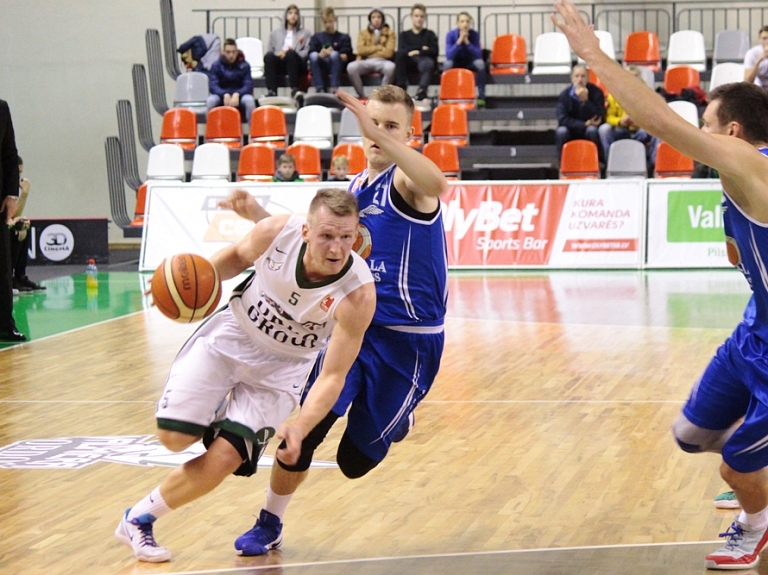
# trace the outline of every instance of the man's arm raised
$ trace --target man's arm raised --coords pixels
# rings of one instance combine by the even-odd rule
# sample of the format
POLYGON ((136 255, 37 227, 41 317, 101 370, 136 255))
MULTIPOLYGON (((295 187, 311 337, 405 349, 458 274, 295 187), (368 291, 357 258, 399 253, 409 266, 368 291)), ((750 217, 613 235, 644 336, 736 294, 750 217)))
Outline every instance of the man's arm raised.
POLYGON ((666 142, 676 149, 698 161, 715 168, 723 175, 729 177, 738 189, 746 193, 746 189, 752 189, 756 181, 768 182, 768 164, 755 148, 741 139, 727 136, 714 136, 701 131, 683 119, 669 107, 663 99, 652 91, 643 81, 624 70, 613 60, 600 50, 598 40, 591 27, 584 22, 573 4, 564 0, 559 0, 554 4, 561 18, 553 14, 552 19, 555 24, 567 37, 573 51, 584 59, 627 113, 637 125, 666 142))
POLYGON ((272 215, 264 209, 256 200, 253 196, 246 191, 241 189, 234 189, 226 199, 219 202, 219 207, 233 211, 242 218, 257 222, 272 215))
POLYGON ((368 283, 352 292, 339 303, 336 312, 337 323, 333 330, 329 345, 324 358, 321 372, 311 389, 296 420, 282 425, 276 436, 286 440, 286 448, 278 450, 279 460, 288 465, 296 464, 301 451, 301 443, 308 433, 328 414, 338 398, 343 388, 347 374, 359 352, 365 331, 373 318, 376 300, 374 283, 368 283))
POLYGON ((398 168, 395 178, 395 185, 397 189, 408 203, 418 210, 427 213, 437 208, 437 202, 433 198, 437 198, 447 189, 447 181, 444 175, 436 165, 420 153, 376 126, 365 107, 361 102, 352 96, 343 92, 337 92, 337 95, 344 103, 357 117, 361 132, 366 137, 372 140, 391 158, 398 168))

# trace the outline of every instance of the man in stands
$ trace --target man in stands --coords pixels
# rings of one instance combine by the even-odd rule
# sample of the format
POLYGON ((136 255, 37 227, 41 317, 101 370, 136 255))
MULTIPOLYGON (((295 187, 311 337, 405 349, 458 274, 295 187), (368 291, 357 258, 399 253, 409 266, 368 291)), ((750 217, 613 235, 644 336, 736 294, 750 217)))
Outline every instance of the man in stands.
POLYGON ((427 98, 427 90, 435 68, 438 55, 438 42, 435 33, 424 27, 426 15, 426 7, 422 4, 414 4, 411 10, 412 29, 401 34, 395 60, 395 84, 407 92, 408 84, 408 73, 412 70, 419 72, 420 78, 415 100, 423 100, 427 98))
POLYGON ((330 92, 335 92, 340 86, 341 73, 352 57, 353 53, 350 36, 336 30, 336 17, 332 7, 324 7, 321 14, 324 30, 313 35, 310 40, 309 51, 309 60, 314 85, 318 92, 326 92, 328 88, 328 78, 330 74, 330 92))
POLYGON ((309 53, 310 33, 302 27, 299 8, 294 4, 290 4, 285 11, 283 27, 274 29, 270 34, 268 44, 264 54, 265 80, 267 87, 267 96, 277 96, 278 74, 287 75, 291 91, 291 97, 295 98, 299 104, 303 102, 302 95, 299 91, 299 79, 306 71, 306 61, 309 53))
POLYGON ((238 48, 234 39, 230 38, 225 40, 221 57, 212 66, 209 74, 210 88, 211 95, 207 98, 207 107, 208 111, 215 107, 223 105, 238 108, 243 115, 246 122, 250 122, 251 114, 255 108, 255 101, 253 97, 253 85, 250 66, 243 54, 238 48))
POLYGON ((395 65, 392 61, 395 51, 396 34, 386 23, 383 11, 378 8, 373 8, 368 16, 369 24, 367 28, 361 30, 358 35, 357 44, 357 59, 348 65, 347 72, 359 99, 364 99, 365 95, 363 87, 362 76, 374 73, 378 73, 382 75, 381 85, 393 84, 395 65))
POLYGON ((561 92, 559 96, 556 111, 558 126, 555 135, 558 161, 561 156, 562 148, 566 142, 576 139, 586 139, 595 143, 600 151, 600 144, 598 127, 602 124, 605 118, 605 98, 601 89, 588 81, 588 71, 584 65, 576 65, 572 71, 572 85, 561 92))
POLYGON ((760 29, 759 36, 759 44, 753 47, 746 53, 744 61, 745 74, 744 81, 754 83, 768 89, 768 26, 764 26, 760 29))
POLYGON ((479 108, 485 107, 485 67, 480 40, 479 33, 471 27, 472 18, 468 12, 461 12, 457 18, 457 28, 449 31, 446 36, 446 59, 442 66, 444 71, 453 68, 462 68, 471 70, 475 72, 475 80, 478 92, 478 99, 477 104, 479 108))

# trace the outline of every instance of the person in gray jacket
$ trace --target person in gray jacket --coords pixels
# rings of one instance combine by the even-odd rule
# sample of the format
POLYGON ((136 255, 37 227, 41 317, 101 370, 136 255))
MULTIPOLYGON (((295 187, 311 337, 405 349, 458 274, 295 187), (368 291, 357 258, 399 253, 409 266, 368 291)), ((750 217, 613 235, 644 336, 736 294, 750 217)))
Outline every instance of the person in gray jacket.
POLYGON ((292 98, 297 96, 300 76, 306 73, 311 34, 301 27, 301 20, 299 8, 295 4, 291 4, 286 9, 284 19, 284 26, 271 32, 264 58, 264 71, 267 90, 267 96, 277 96, 278 76, 288 74, 292 98))

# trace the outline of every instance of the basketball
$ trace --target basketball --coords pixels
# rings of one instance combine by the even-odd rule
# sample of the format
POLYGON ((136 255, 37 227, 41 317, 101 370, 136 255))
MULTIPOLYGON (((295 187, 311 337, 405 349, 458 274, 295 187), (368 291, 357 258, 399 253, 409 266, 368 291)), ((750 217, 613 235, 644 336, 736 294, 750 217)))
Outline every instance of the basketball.
POLYGON ((359 222, 358 227, 358 233, 351 249, 354 251, 364 259, 369 257, 372 249, 372 245, 370 233, 366 226, 359 222))
POLYGON ((221 295, 221 285, 217 270, 207 259, 195 254, 177 254, 164 260, 157 268, 151 282, 151 292, 155 306, 168 318, 183 323, 189 323, 201 320, 211 314, 219 303, 221 295))

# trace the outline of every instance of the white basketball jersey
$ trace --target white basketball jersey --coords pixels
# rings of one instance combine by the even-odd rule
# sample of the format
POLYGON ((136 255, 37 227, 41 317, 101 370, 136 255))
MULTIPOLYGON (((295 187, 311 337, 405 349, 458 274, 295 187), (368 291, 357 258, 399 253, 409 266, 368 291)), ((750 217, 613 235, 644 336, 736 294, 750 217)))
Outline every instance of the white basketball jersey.
POLYGON ((292 215, 270 246, 254 263, 254 273, 232 292, 230 306, 241 327, 260 345, 277 353, 294 357, 312 358, 324 348, 336 322, 333 318, 336 307, 346 295, 365 284, 374 282, 366 261, 352 251, 349 261, 338 275, 319 282, 310 282, 304 279, 302 261, 306 246, 302 238, 302 226, 306 221, 305 217, 292 215))

